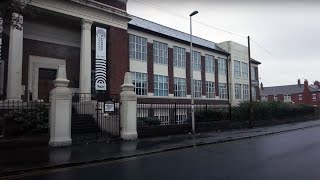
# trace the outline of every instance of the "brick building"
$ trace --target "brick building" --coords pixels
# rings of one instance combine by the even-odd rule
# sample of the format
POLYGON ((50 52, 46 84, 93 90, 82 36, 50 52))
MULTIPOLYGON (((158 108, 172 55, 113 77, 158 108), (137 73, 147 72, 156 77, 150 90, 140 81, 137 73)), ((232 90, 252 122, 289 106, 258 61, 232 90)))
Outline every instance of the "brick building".
MULTIPOLYGON (((28 2, 26 9, 36 9, 37 15, 21 17, 23 30, 5 27, 2 36, 3 40, 2 47, 2 59, 0 65, 0 91, 0 96, 4 99, 31 101, 43 100, 48 101, 49 93, 53 86, 57 68, 59 64, 65 64, 67 68, 67 77, 70 81, 69 86, 73 92, 86 93, 96 93, 96 70, 95 66, 96 60, 96 29, 101 28, 106 30, 106 94, 119 94, 125 72, 132 72, 136 92, 141 100, 156 102, 190 102, 191 92, 190 65, 191 65, 189 43, 190 43, 189 34, 185 33, 136 17, 128 15, 126 11, 127 0, 100 0, 92 1, 70 0, 33 0, 28 2)), ((228 42, 219 44, 197 37, 193 37, 194 44, 193 59, 194 94, 196 102, 209 102, 219 104, 228 104, 230 98, 232 104, 236 105, 242 100, 249 100, 249 73, 247 47, 233 42, 228 42), (240 91, 237 85, 241 80, 240 91), (239 68, 241 76, 237 76, 239 68), (241 62, 239 67, 237 61, 241 62)), ((254 98, 259 97, 259 93, 256 89, 258 82, 258 61, 252 60, 252 74, 253 94, 254 98)))
POLYGON ((307 80, 305 80, 303 85, 300 80, 300 78, 297 83, 297 84, 292 85, 278 86, 269 87, 265 87, 261 84, 260 90, 261 94, 261 100, 264 101, 274 101, 287 102, 297 104, 303 104, 316 106, 320 106, 320 85, 319 81, 315 81, 315 84, 309 84, 307 80))

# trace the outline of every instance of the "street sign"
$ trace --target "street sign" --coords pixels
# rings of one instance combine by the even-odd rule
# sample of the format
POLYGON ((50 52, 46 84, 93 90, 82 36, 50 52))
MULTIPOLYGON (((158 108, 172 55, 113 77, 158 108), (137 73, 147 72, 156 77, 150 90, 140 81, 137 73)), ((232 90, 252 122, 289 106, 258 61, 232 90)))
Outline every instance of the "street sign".
POLYGON ((106 104, 103 106, 105 106, 104 109, 105 112, 114 112, 115 111, 115 107, 113 102, 109 101, 104 103, 106 104))

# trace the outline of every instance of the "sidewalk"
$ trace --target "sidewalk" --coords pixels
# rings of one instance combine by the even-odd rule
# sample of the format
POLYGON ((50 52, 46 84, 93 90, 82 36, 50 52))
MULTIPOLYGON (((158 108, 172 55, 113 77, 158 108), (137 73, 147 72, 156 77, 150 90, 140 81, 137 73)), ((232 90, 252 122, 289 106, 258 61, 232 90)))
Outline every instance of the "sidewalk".
POLYGON ((203 145, 237 140, 279 133, 289 131, 320 126, 320 120, 314 120, 316 121, 311 121, 296 123, 275 126, 250 129, 245 129, 232 131, 203 133, 194 135, 189 134, 152 138, 141 139, 136 141, 119 141, 115 142, 80 145, 69 147, 51 149, 46 146, 40 147, 10 148, 6 148, 0 149, 0 176, 10 175, 23 172, 29 172, 53 168, 66 167, 113 160, 130 157, 155 153, 203 145))

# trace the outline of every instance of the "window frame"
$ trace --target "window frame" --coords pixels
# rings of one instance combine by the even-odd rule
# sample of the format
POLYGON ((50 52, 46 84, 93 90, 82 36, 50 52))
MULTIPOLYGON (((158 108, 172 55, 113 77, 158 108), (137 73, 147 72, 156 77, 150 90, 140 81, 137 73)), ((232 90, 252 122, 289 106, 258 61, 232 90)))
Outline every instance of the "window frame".
POLYGON ((147 73, 137 72, 131 72, 132 74, 132 82, 135 87, 134 88, 134 93, 135 91, 138 96, 144 96, 148 95, 148 75, 147 73), (137 85, 138 83, 137 82, 141 83, 140 84, 140 85, 138 88, 137 85), (142 85, 145 84, 145 87, 142 85), (140 78, 137 78, 138 77, 140 78))
POLYGON ((241 66, 242 70, 242 78, 245 79, 249 79, 249 71, 248 66, 249 68, 248 63, 242 62, 241 64, 242 68, 241 66))
POLYGON ((316 94, 312 94, 312 99, 314 100, 318 99, 316 97, 316 94))
POLYGON ((250 98, 250 94, 249 87, 250 89, 249 85, 245 84, 243 84, 242 87, 243 99, 245 100, 249 100, 250 98))
POLYGON ((227 72, 227 66, 226 68, 227 64, 226 59, 220 58, 218 58, 218 74, 221 75, 226 76, 227 72))
POLYGON ((201 71, 201 53, 197 51, 192 51, 192 65, 193 71, 201 71))
POLYGON ((298 97, 299 100, 303 100, 303 98, 302 94, 299 94, 298 97))
POLYGON ((168 44, 157 41, 153 41, 153 62, 156 64, 160 64, 167 65, 168 63, 168 44))
POLYGON ((174 67, 180 68, 184 68, 185 70, 186 66, 186 49, 181 47, 175 46, 173 46, 173 53, 174 67))
POLYGON ((213 55, 206 54, 205 57, 205 71, 206 73, 210 73, 214 74, 215 72, 215 60, 213 55))
POLYGON ((241 78, 241 62, 237 60, 234 60, 234 77, 239 78, 241 78), (237 66, 238 63, 239 66, 237 66))
POLYGON ((195 98, 201 98, 202 96, 202 80, 198 80, 194 79, 193 82, 193 94, 195 98))
POLYGON ((130 60, 134 60, 146 62, 148 58, 147 57, 148 53, 147 46, 147 38, 146 38, 139 36, 131 34, 129 34, 129 56, 130 60))
POLYGON ((216 94, 215 96, 215 82, 211 81, 206 81, 206 98, 215 98, 216 94))
POLYGON ((235 99, 240 100, 242 99, 242 91, 241 93, 242 89, 242 85, 238 83, 235 83, 235 88, 234 86, 235 92, 235 99))
POLYGON ((154 74, 154 96, 165 97, 169 95, 169 87, 168 76, 166 76, 154 74))
POLYGON ((228 99, 228 98, 227 83, 219 83, 218 88, 219 86, 219 98, 222 99, 228 99))
POLYGON ((174 93, 174 97, 186 97, 186 78, 184 78, 174 77, 174 88, 175 86, 174 93))

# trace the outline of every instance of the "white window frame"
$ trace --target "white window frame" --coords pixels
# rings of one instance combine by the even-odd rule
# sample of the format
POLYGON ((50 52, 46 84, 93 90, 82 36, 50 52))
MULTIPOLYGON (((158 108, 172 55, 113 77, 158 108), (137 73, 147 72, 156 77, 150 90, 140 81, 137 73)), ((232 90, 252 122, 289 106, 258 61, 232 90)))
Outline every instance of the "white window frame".
POLYGON ((242 78, 244 79, 248 79, 249 77, 248 63, 242 62, 242 78))
POLYGON ((186 50, 187 49, 183 48, 177 46, 173 46, 173 55, 174 63, 174 67, 183 68, 187 67, 186 66, 186 50))
POLYGON ((210 81, 206 81, 206 98, 215 98, 215 82, 210 81))
POLYGON ((227 68, 226 67, 226 59, 220 58, 218 58, 218 74, 221 75, 226 75, 227 68))
POLYGON ((266 102, 264 101, 268 101, 268 97, 266 96, 261 96, 261 101, 266 102))
POLYGON ((219 83, 219 98, 222 99, 228 99, 227 84, 225 83, 219 83))
POLYGON ((251 80, 258 80, 256 78, 256 74, 255 67, 253 66, 251 66, 251 80))
POLYGON ((192 57, 193 71, 201 71, 201 53, 196 51, 192 51, 193 53, 192 52, 192 57))
POLYGON ((287 102, 291 102, 291 95, 286 95, 288 94, 284 95, 284 101, 287 102))
POLYGON ((206 54, 205 57, 205 72, 209 73, 213 73, 214 75, 215 69, 215 61, 214 56, 206 54))
POLYGON ((316 94, 312 94, 312 99, 315 100, 316 100, 316 94))
POLYGON ((277 95, 274 95, 274 101, 278 101, 277 95))
POLYGON ((186 97, 186 78, 181 78, 175 77, 174 80, 174 88, 175 86, 174 92, 174 96, 177 97, 186 97))
POLYGON ((302 94, 300 94, 298 95, 299 99, 299 100, 303 100, 303 98, 302 94))
POLYGON ((129 55, 131 60, 146 61, 147 61, 147 39, 139 36, 129 34, 129 55))
POLYGON ((154 41, 153 44, 153 60, 155 64, 166 64, 164 65, 168 64, 168 44, 156 41, 154 41))
POLYGON ((242 91, 243 89, 243 98, 244 100, 248 100, 250 97, 249 93, 250 95, 249 90, 249 85, 245 84, 242 85, 243 87, 242 91))
POLYGON ((202 96, 202 81, 200 80, 193 80, 194 83, 193 84, 194 90, 193 88, 194 92, 194 97, 201 98, 202 96))
POLYGON ((135 87, 134 91, 135 91, 137 95, 142 95, 140 96, 147 95, 148 93, 148 78, 146 73, 136 72, 131 72, 132 74, 132 78, 133 84, 135 87))
POLYGON ((242 99, 242 91, 241 93, 242 89, 242 85, 237 83, 235 83, 235 99, 242 99))
POLYGON ((241 62, 236 60, 234 60, 234 76, 237 78, 241 78, 241 62))
POLYGON ((168 96, 168 76, 158 75, 155 74, 154 77, 154 96, 168 96))

